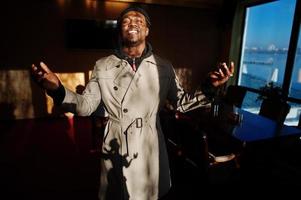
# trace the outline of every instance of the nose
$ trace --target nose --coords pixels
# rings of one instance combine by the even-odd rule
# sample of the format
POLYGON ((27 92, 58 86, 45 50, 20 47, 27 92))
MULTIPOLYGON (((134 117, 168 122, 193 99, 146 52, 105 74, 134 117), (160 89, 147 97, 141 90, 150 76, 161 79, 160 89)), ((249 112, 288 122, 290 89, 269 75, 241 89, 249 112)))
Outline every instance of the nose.
POLYGON ((131 19, 129 25, 130 26, 138 26, 137 20, 133 19, 131 19))

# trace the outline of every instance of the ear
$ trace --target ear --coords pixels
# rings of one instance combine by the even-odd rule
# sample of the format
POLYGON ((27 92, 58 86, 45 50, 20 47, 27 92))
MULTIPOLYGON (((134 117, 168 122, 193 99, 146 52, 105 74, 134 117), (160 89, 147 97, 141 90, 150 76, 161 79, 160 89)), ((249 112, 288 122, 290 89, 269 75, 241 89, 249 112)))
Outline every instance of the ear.
POLYGON ((146 36, 148 36, 149 32, 149 28, 147 26, 146 28, 146 36))

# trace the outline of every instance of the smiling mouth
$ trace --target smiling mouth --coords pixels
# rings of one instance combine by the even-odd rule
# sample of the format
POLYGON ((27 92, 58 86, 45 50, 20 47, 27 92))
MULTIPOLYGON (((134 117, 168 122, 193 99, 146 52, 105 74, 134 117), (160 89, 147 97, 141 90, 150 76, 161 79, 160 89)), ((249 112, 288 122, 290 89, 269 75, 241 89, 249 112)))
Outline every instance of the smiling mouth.
POLYGON ((132 34, 137 34, 139 32, 136 30, 131 30, 127 33, 132 34))

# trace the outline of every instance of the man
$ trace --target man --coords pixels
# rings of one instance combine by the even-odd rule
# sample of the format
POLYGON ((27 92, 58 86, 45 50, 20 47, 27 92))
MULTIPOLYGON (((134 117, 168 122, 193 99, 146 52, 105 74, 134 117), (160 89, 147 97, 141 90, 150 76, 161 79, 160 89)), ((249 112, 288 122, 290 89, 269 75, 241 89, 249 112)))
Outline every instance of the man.
MULTIPOLYGON (((102 58, 96 62, 92 77, 82 95, 77 94, 64 87, 56 76, 44 63, 40 63, 40 68, 32 64, 32 72, 42 87, 53 97, 56 104, 60 104, 67 109, 79 115, 87 116, 94 112, 99 104, 102 102, 109 116, 103 140, 99 199, 112 199, 156 200, 168 192, 171 186, 167 153, 164 138, 160 126, 158 113, 164 104, 166 99, 170 100, 179 111, 184 112, 202 106, 210 105, 209 94, 198 91, 193 95, 189 95, 184 92, 177 79, 172 66, 169 62, 152 53, 152 48, 146 41, 151 23, 148 14, 142 9, 138 7, 129 7, 121 13, 118 22, 120 29, 121 45, 114 55, 102 58)), ((218 70, 209 74, 211 85, 216 87, 226 82, 232 74, 234 67, 232 62, 230 70, 224 62, 218 70)))

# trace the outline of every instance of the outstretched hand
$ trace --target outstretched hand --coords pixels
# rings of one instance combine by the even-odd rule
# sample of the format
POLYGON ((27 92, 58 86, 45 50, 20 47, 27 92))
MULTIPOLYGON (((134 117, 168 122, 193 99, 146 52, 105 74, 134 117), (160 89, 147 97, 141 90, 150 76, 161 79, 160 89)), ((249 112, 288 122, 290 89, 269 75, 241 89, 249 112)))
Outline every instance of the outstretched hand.
POLYGON ((42 62, 40 62, 40 67, 38 67, 33 64, 32 63, 31 70, 32 74, 35 79, 41 87, 47 90, 54 90, 58 89, 59 85, 60 85, 60 81, 57 76, 57 75, 52 72, 47 66, 47 65, 42 62))
POLYGON ((233 76, 234 70, 234 64, 232 61, 229 68, 226 63, 223 63, 219 64, 218 69, 209 73, 209 75, 211 82, 213 86, 217 87, 223 84, 227 81, 228 81, 231 76, 233 76))

